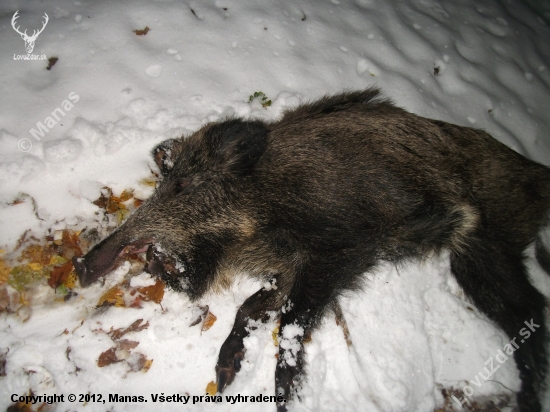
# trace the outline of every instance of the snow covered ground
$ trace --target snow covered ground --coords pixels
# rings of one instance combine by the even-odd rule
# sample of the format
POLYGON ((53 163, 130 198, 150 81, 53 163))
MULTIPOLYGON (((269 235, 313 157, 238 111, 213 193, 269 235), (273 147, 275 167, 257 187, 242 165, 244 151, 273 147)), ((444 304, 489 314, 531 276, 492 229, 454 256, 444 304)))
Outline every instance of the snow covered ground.
MULTIPOLYGON (((107 185, 117 194, 132 187, 139 198, 149 196, 151 189, 139 182, 150 175, 150 149, 161 140, 192 132, 205 123, 232 115, 276 119, 285 108, 334 92, 377 85, 399 105, 419 115, 483 129, 526 156, 550 166, 550 4, 513 0, 364 0, 298 1, 268 0, 244 2, 226 0, 194 1, 1 1, 0 5, 0 81, 4 90, 0 105, 0 248, 10 252, 27 229, 41 239, 48 231, 82 227, 94 221, 99 208, 91 203, 107 185), (59 58, 50 71, 45 60, 20 60, 26 45, 9 23, 18 9, 20 30, 41 28, 45 12, 50 21, 36 40, 33 54, 59 58), (250 94, 261 91, 273 101, 270 107, 248 102, 250 94), (29 195, 22 203, 13 204, 21 192, 29 195), (132 31, 149 27, 147 35, 138 36, 132 31)), ((238 306, 260 286, 244 278, 228 292, 203 298, 218 319, 210 329, 201 333, 199 326, 190 327, 196 310, 186 297, 167 290, 161 305, 149 301, 140 309, 127 308, 93 309, 101 295, 124 277, 127 265, 108 278, 106 285, 77 290, 78 298, 58 303, 51 288, 42 284, 30 295, 30 315, 0 313, 0 352, 6 353, 6 376, 0 377, 0 409, 11 405, 11 394, 98 394, 143 395, 148 404, 58 402, 55 411, 211 410, 211 402, 182 405, 152 402, 151 394, 203 396, 207 383, 215 379, 214 368, 219 348, 230 330, 238 306), (110 337, 99 331, 127 327, 137 319, 149 322, 148 328, 127 335, 140 344, 135 350, 153 361, 148 372, 131 372, 128 361, 98 368, 97 357, 114 344, 110 337)), ((449 272, 448 257, 444 256, 399 269, 387 265, 368 277, 372 278, 365 293, 350 294, 341 302, 353 342, 348 349, 341 328, 329 317, 307 346, 308 378, 295 411, 432 411, 443 403, 441 388, 474 388, 472 397, 505 394, 520 387, 513 360, 505 361, 488 382, 478 379, 488 361, 509 340, 467 301, 449 272)), ((254 332, 247 340, 246 361, 226 395, 273 395, 275 358, 271 324, 254 332)), ((534 263, 529 266, 539 288, 550 298, 550 281, 534 263)), ((231 405, 224 401, 216 410, 270 410, 253 402, 231 405)), ((140 275, 134 282, 151 283, 147 275, 140 275)))

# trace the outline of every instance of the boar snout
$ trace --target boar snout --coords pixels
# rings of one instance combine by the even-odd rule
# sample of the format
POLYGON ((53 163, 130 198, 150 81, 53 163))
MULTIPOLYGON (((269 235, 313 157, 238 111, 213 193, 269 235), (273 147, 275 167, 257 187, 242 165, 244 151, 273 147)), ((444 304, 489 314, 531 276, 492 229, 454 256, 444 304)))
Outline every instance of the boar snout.
POLYGON ((83 257, 73 257, 72 261, 82 287, 86 287, 90 285, 106 275, 115 268, 120 258, 132 253, 137 253, 145 251, 153 241, 148 238, 130 242, 120 241, 118 236, 114 234, 98 244, 83 257))

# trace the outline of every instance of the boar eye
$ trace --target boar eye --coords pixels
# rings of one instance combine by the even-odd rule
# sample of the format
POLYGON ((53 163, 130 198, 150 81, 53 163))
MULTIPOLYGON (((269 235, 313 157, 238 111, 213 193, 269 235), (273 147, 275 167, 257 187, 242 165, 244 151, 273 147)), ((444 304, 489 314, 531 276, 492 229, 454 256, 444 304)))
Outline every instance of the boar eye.
POLYGON ((183 178, 176 182, 174 189, 174 190, 176 194, 183 193, 189 193, 189 192, 193 185, 193 179, 191 178, 183 178))

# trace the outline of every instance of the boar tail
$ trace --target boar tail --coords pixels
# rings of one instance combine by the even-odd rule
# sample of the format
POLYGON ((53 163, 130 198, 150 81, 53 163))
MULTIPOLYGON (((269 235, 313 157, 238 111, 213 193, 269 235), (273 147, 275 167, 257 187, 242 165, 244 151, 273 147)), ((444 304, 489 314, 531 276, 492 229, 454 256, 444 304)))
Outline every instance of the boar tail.
POLYGON ((544 271, 550 276, 550 253, 544 244, 541 238, 540 233, 535 240, 535 256, 537 261, 544 271))

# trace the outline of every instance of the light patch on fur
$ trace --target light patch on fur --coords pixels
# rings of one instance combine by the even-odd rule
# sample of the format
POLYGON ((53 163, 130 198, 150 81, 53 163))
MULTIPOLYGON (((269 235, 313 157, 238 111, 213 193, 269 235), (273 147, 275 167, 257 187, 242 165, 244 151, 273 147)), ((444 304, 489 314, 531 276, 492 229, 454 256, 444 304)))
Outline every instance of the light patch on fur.
POLYGON ((476 209, 470 205, 466 204, 461 204, 452 209, 450 213, 462 215, 462 219, 457 224, 457 226, 451 238, 451 247, 454 251, 463 252, 468 243, 468 238, 473 231, 478 227, 480 217, 476 209))

